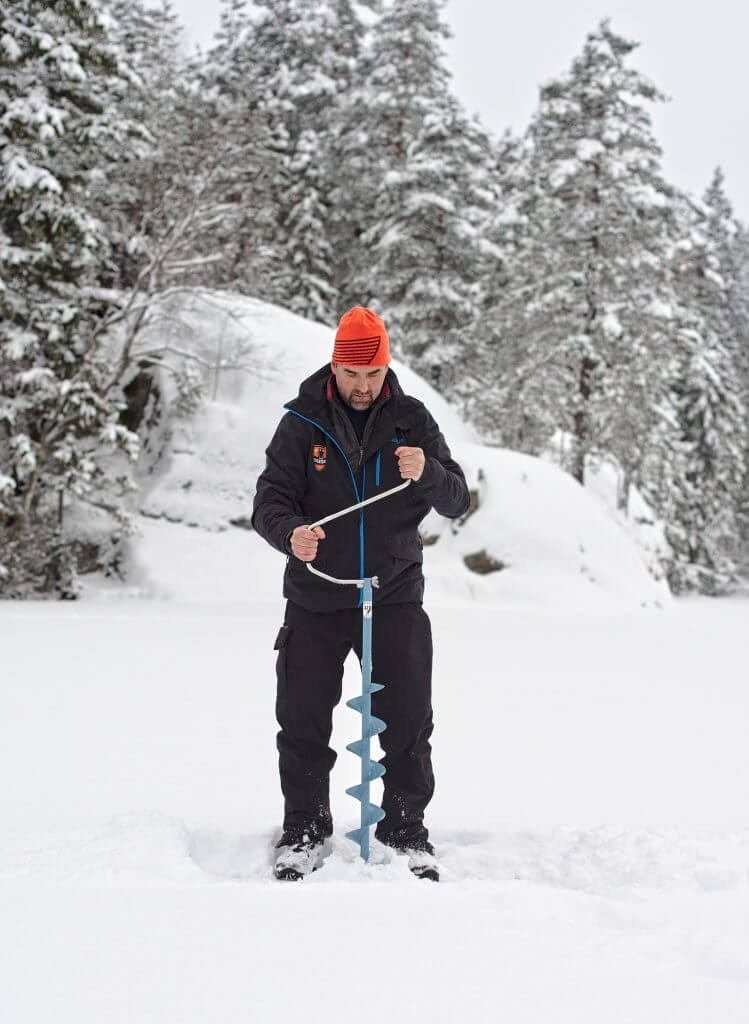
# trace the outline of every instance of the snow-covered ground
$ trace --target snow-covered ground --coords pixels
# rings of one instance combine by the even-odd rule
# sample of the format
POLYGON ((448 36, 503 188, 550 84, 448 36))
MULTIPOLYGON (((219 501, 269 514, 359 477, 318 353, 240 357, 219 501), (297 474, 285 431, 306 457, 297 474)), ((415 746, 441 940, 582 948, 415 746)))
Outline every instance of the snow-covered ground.
MULTIPOLYGON (((189 1024, 280 1021, 320 1022, 505 1021, 520 1024, 746 1024, 749 1002, 749 693, 745 666, 749 600, 674 600, 644 566, 658 563, 610 509, 603 475, 596 490, 583 489, 546 462, 479 446, 449 407, 405 369, 396 368, 408 390, 427 399, 479 495, 479 510, 458 529, 430 515, 424 531, 439 538, 424 550, 428 600, 435 640, 435 796, 427 818, 443 869, 440 885, 417 881, 402 859, 375 843, 367 866, 344 836, 359 808, 343 791, 357 778, 359 761, 345 750, 361 720, 342 703, 335 717, 332 799, 336 831, 323 869, 297 885, 272 880, 271 846, 281 819, 275 748, 273 640, 283 613, 279 584, 284 558, 229 520, 246 514, 267 439, 299 377, 321 365, 329 351, 329 331, 249 300, 231 300, 251 338, 259 373, 222 375, 217 395, 192 421, 161 421, 164 455, 144 478, 143 510, 125 584, 90 577, 79 603, 0 604, 0 1022, 11 1024, 189 1024), (505 565, 499 572, 477 577, 462 560, 480 549, 505 565)), ((193 338, 211 345, 210 322, 195 312, 193 338)), ((343 700, 359 686, 358 665, 348 661, 343 700)), ((227 327, 221 346, 239 345, 227 327)))
MULTIPOLYGON (((342 705, 336 714, 333 794, 336 834, 324 869, 296 886, 272 881, 269 850, 281 813, 276 773, 272 643, 281 602, 236 604, 128 601, 3 606, 3 710, 0 723, 0 1019, 11 1024, 188 1022, 292 1019, 313 1022, 411 1020, 679 1024, 745 1024, 749 994, 749 695, 744 664, 748 602, 688 602, 668 611, 519 609, 458 604, 436 596, 430 605, 436 641, 434 755, 438 786, 428 818, 444 870, 440 886, 414 880, 403 861, 375 843, 372 862, 365 866, 342 833, 354 824, 356 804, 342 792, 356 777, 358 761, 343 748, 354 737, 359 717, 342 705)), ((344 696, 357 690, 357 665, 348 663, 344 696)))

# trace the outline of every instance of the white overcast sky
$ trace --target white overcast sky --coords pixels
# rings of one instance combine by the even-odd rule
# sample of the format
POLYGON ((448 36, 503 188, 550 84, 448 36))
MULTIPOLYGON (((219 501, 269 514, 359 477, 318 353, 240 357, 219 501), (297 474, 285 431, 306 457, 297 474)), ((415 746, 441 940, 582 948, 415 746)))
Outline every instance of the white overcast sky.
MULTIPOLYGON (((537 103, 538 85, 565 70, 582 47, 586 34, 608 15, 616 32, 641 44, 628 61, 670 97, 669 102, 651 107, 656 136, 664 152, 663 165, 666 176, 677 186, 701 196, 717 164, 725 170, 727 191, 741 220, 749 223, 749 3, 745 0, 587 0, 517 0, 509 4, 493 0, 447 0, 446 17, 454 34, 448 45, 448 64, 453 74, 455 90, 470 112, 477 112, 488 129, 499 135, 508 125, 518 132, 524 128, 537 103)), ((218 21, 219 3, 202 0, 172 0, 193 42, 207 47, 218 21)))

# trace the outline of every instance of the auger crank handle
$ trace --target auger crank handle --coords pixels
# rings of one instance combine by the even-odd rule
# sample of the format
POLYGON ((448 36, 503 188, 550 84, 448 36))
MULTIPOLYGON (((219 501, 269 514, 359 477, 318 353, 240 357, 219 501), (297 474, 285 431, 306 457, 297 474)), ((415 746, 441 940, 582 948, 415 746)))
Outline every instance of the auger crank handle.
MULTIPOLYGON (((412 481, 408 478, 403 483, 365 500, 332 514, 309 525, 310 530, 357 510, 405 489, 412 481)), ((354 585, 361 589, 365 582, 361 579, 339 579, 326 574, 313 566, 311 562, 306 562, 307 569, 315 575, 332 583, 347 585, 354 585)), ((373 587, 377 588, 379 584, 378 578, 374 575, 371 579, 373 587)))
POLYGON ((411 479, 406 479, 403 483, 376 495, 341 510, 317 521, 309 525, 310 530, 323 525, 340 517, 351 512, 359 510, 366 506, 390 496, 404 489, 412 482, 411 479))

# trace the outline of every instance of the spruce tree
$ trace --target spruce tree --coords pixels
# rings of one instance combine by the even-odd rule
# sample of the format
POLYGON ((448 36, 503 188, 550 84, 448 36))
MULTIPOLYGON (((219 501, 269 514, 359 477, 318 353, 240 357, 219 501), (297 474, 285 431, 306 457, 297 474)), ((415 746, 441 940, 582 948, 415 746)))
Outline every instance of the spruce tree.
POLYGON ((614 454, 623 470, 622 504, 626 504, 629 480, 647 486, 643 474, 648 447, 658 435, 667 398, 675 300, 670 279, 670 255, 677 232, 672 189, 661 174, 659 148, 653 136, 648 105, 662 98, 656 87, 626 63, 636 45, 614 33, 606 19, 587 38, 569 73, 543 86, 513 187, 514 246, 508 253, 507 284, 485 315, 501 376, 487 385, 483 420, 491 422, 493 406, 503 442, 530 452, 541 453, 556 435, 565 439, 562 462, 582 482, 587 458, 614 454))
POLYGON ((372 269, 371 247, 380 220, 394 214, 388 189, 390 174, 403 172, 408 148, 422 128, 429 112, 438 111, 448 94, 449 77, 445 66, 442 43, 449 31, 441 18, 438 0, 396 0, 382 12, 369 32, 348 91, 341 104, 337 142, 339 177, 333 196, 331 221, 336 262, 336 282, 344 308, 374 300, 379 288, 372 269))
MULTIPOLYGON (((738 362, 745 413, 749 420, 749 229, 740 223, 734 245, 734 250, 736 261, 736 300, 739 311, 739 323, 741 327, 739 338, 740 349, 738 362)), ((739 520, 744 547, 742 559, 744 575, 749 578, 749 447, 745 456, 744 480, 739 520)))
POLYGON ((508 401, 504 390, 513 367, 522 365, 525 356, 523 339, 517 330, 518 309, 510 299, 516 282, 513 275, 520 266, 529 218, 529 170, 530 148, 528 135, 516 136, 508 130, 499 140, 493 141, 489 170, 490 208, 482 239, 482 246, 485 253, 485 269, 480 282, 481 292, 470 331, 471 348, 456 389, 466 415, 489 444, 505 444, 526 451, 541 451, 546 436, 530 437, 537 423, 521 407, 508 401))
POLYGON ((439 7, 435 0, 395 0, 380 16, 369 32, 354 71, 353 81, 340 110, 340 125, 337 142, 340 169, 338 187, 334 195, 334 225, 337 243, 339 286, 345 306, 361 302, 362 278, 369 264, 369 255, 362 241, 364 233, 376 223, 376 205, 388 172, 404 166, 407 147, 422 127, 426 115, 447 94, 448 80, 441 43, 449 33, 439 16, 439 7))
POLYGON ((332 177, 337 171, 335 151, 336 114, 339 98, 347 89, 362 30, 353 5, 343 2, 321 4, 314 0, 259 0, 251 36, 254 61, 251 86, 279 165, 271 185, 276 228, 272 246, 276 259, 267 297, 303 315, 331 323, 335 321, 339 305, 330 228, 332 177))
POLYGON ((744 383, 749 375, 749 292, 742 278, 743 263, 746 257, 742 245, 746 232, 736 217, 730 200, 725 189, 725 180, 721 168, 717 167, 703 197, 706 213, 705 233, 718 270, 725 298, 725 304, 720 329, 744 383))
POLYGON ((115 300, 101 285, 98 273, 111 257, 106 226, 99 217, 100 199, 128 142, 140 133, 117 110, 132 77, 122 57, 109 42, 92 5, 84 0, 52 5, 36 0, 23 0, 0 8, 0 38, 4 56, 0 68, 0 91, 4 107, 0 121, 0 266, 3 272, 0 297, 0 588, 9 596, 32 588, 71 594, 74 587, 70 545, 58 529, 64 503, 72 498, 97 504, 121 519, 120 488, 128 486, 127 472, 113 482, 107 452, 119 446, 134 456, 134 436, 117 423, 122 399, 112 375, 112 355, 105 343, 105 328, 115 300))
POLYGON ((471 330, 480 295, 480 284, 486 261, 482 242, 490 205, 488 139, 479 125, 465 118, 455 99, 447 96, 442 107, 426 115, 420 129, 407 146, 402 167, 388 172, 378 197, 376 224, 363 235, 363 245, 371 261, 361 280, 370 286, 369 301, 386 314, 397 351, 438 389, 449 396, 464 373, 466 359, 474 344, 471 330))
POLYGON ((144 283, 140 277, 145 267, 159 263, 158 247, 166 228, 167 214, 165 196, 177 189, 179 155, 184 148, 185 64, 181 54, 182 28, 168 1, 152 8, 141 0, 96 0, 108 35, 121 52, 127 53, 131 76, 129 86, 119 102, 120 114, 141 127, 141 136, 122 153, 118 172, 103 195, 100 216, 110 224, 113 265, 110 269, 112 286, 124 289, 142 288, 144 283))
MULTIPOLYGON (((675 592, 693 588, 709 594, 720 593, 735 581, 738 569, 739 541, 739 515, 747 437, 746 411, 742 401, 732 325, 730 269, 725 241, 732 228, 725 216, 729 209, 724 203, 684 201, 681 205, 683 225, 681 243, 674 249, 675 279, 679 300, 677 309, 676 358, 673 364, 671 387, 678 428, 679 472, 670 476, 669 514, 666 520, 666 532, 673 554, 668 576, 675 592)), ((711 199, 719 198, 714 188, 711 199)))
MULTIPOLYGON (((725 311, 720 330, 734 370, 736 389, 745 421, 749 424, 749 233, 736 216, 725 189, 725 182, 722 170, 718 166, 704 195, 707 217, 706 233, 719 266, 719 272, 725 298, 725 311)), ((745 548, 739 557, 743 561, 745 573, 749 573, 749 435, 747 435, 743 459, 743 481, 738 513, 739 529, 745 548)))
MULTIPOLYGON (((264 109, 266 101, 260 68, 265 65, 265 55, 260 53, 255 33, 255 22, 246 0, 222 0, 220 26, 209 51, 195 68, 195 91, 200 103, 201 158, 214 168, 208 192, 215 202, 199 247, 212 260, 202 268, 201 283, 225 287, 272 301, 279 297, 273 285, 282 257, 278 243, 276 184, 281 172, 282 157, 274 140, 264 109)), ((197 134, 194 128, 186 133, 188 143, 197 134)))
POLYGON ((480 228, 489 200, 483 181, 489 163, 489 140, 478 124, 467 119, 452 96, 442 45, 448 33, 438 0, 394 0, 374 27, 360 62, 354 84, 343 108, 339 143, 343 173, 335 199, 334 233, 339 285, 344 304, 371 303, 388 319, 395 349, 440 388, 449 389, 466 342, 481 275, 480 228))

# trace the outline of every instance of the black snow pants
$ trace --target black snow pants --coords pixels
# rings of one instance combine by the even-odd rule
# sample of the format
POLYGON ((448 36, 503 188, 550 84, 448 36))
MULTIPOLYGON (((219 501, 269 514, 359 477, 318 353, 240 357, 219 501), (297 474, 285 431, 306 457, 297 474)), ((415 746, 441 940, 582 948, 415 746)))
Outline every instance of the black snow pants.
MULTIPOLYGON (((333 710, 341 698, 344 661, 352 647, 361 661, 362 611, 356 608, 315 614, 289 601, 277 640, 277 719, 281 728, 277 738, 281 786, 285 803, 284 830, 322 837, 332 834, 329 794, 329 774, 337 757, 330 745, 333 710)), ((419 848, 429 837, 423 822, 424 811, 434 792, 430 738, 433 729, 431 699, 432 642, 430 622, 420 603, 375 605, 373 622, 372 681, 383 683, 385 688, 372 695, 372 713, 386 722, 387 728, 378 738, 384 753, 383 802, 384 817, 376 826, 375 837, 390 846, 419 848)))

